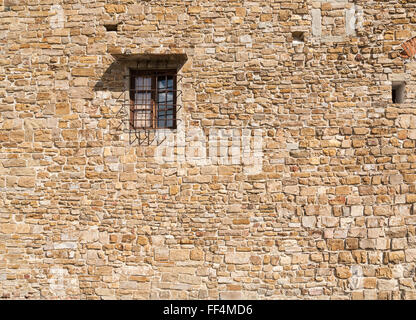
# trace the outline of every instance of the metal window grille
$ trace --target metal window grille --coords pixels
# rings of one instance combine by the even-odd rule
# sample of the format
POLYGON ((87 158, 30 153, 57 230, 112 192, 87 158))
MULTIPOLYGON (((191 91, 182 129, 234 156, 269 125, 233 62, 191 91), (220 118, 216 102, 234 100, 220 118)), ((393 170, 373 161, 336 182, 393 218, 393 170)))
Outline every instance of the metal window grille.
POLYGON ((177 122, 176 116, 177 114, 177 98, 178 94, 177 85, 177 74, 176 70, 148 70, 144 71, 136 70, 131 72, 130 81, 130 127, 133 129, 149 129, 176 128, 177 122))

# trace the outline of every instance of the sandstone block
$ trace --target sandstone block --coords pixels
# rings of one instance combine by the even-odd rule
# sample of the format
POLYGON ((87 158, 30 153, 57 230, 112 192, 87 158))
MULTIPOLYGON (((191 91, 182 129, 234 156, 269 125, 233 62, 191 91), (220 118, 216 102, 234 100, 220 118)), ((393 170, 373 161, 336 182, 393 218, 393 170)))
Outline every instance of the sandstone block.
POLYGON ((147 245, 149 242, 148 238, 146 236, 142 236, 140 234, 137 238, 137 244, 143 246, 147 245))
POLYGON ((416 249, 409 249, 405 250, 405 256, 406 262, 416 262, 416 249))
POLYGON ((347 279, 351 277, 351 272, 349 268, 347 267, 337 267, 336 270, 336 276, 341 279, 347 279))
POLYGON ((238 291, 230 291, 228 292, 220 292, 220 300, 241 300, 242 298, 242 293, 238 291))
POLYGON ((170 252, 170 260, 175 261, 186 261, 190 259, 190 250, 184 249, 171 249, 170 252))
POLYGON ((165 248, 155 248, 154 251, 154 257, 156 261, 167 261, 169 258, 169 249, 165 248))
POLYGON ((12 159, 3 161, 3 167, 7 168, 14 167, 26 167, 26 160, 22 159, 19 159, 15 158, 17 159, 12 159))
POLYGON ((363 216, 364 210, 364 206, 352 206, 351 209, 351 216, 357 217, 358 216, 363 216))
POLYGON ((32 176, 28 177, 20 177, 18 180, 18 185, 19 187, 28 188, 34 188, 36 184, 36 178, 32 176))
POLYGON ((226 263, 235 264, 248 264, 250 260, 250 254, 248 253, 227 253, 225 256, 225 261, 226 263))
POLYGON ((310 228, 315 227, 316 221, 316 217, 312 216, 305 216, 303 217, 302 218, 302 225, 307 228, 310 228))
POLYGON ((389 262, 396 263, 401 263, 405 261, 405 256, 404 251, 396 251, 392 252, 388 252, 389 262))
POLYGON ((197 249, 197 248, 190 251, 190 258, 191 260, 202 261, 204 258, 204 253, 201 249, 197 249))
POLYGON ((123 13, 125 11, 125 7, 124 5, 112 4, 107 4, 103 7, 105 7, 106 12, 111 13, 123 13))

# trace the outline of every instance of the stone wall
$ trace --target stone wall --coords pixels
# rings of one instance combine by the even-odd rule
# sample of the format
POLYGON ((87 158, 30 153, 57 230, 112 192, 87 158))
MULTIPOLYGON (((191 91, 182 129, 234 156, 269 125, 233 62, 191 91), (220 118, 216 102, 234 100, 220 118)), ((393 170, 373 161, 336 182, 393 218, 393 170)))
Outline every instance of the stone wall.
POLYGON ((134 0, 104 1, 0 0, 0 297, 18 299, 236 299, 415 299, 416 235, 416 110, 414 106, 416 64, 400 55, 402 43, 416 35, 415 4, 411 1, 328 1, 134 0), (127 57, 147 54, 182 54, 188 58, 180 70, 180 127, 152 136, 153 143, 141 143, 125 129, 118 112, 125 100, 125 77, 136 62, 127 57), (241 149, 246 145, 262 147, 252 161, 191 161, 190 154, 208 149, 206 143, 194 145, 191 128, 206 137, 213 130, 249 130, 247 141, 236 146, 241 149), (176 161, 162 161, 159 152, 169 140, 182 135, 184 144, 175 146, 176 161), (405 82, 405 102, 392 105, 392 82, 405 82), (304 42, 293 41, 293 34, 304 32, 304 42), (118 31, 107 31, 104 25, 118 23, 118 31))

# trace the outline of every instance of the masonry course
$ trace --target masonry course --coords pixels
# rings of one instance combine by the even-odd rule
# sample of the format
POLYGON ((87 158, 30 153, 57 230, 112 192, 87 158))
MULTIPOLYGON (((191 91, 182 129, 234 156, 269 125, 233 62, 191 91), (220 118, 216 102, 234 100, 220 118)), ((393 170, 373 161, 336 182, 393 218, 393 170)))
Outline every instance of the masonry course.
MULTIPOLYGON (((0 298, 5 299, 416 299, 416 126, 415 89, 416 64, 400 45, 416 35, 415 5, 414 1, 259 1, 220 1, 134 0, 102 1, 0 0, 0 298), (227 129, 256 128, 262 130, 261 172, 246 171, 249 164, 217 163, 202 164, 181 161, 161 163, 157 161, 158 143, 131 143, 129 133, 121 129, 117 113, 121 107, 126 73, 137 63, 131 56, 143 57, 150 54, 187 56, 179 70, 182 108, 178 114, 182 128, 199 128, 204 134, 212 128, 227 129), (392 104, 392 82, 405 82, 405 97, 402 104, 392 104), (107 31, 104 25, 116 25, 116 31, 107 31), (292 38, 303 32, 303 43, 292 38)), ((190 156, 188 151, 176 151, 178 156, 190 156)), ((186 136, 185 147, 193 144, 186 136)), ((180 130, 169 133, 175 137, 180 130)))

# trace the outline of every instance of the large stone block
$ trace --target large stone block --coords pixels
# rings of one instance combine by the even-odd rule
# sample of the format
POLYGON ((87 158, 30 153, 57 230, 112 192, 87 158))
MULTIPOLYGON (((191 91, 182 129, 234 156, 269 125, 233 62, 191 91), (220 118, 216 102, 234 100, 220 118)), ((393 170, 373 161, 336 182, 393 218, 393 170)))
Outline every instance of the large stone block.
POLYGON ((236 264, 248 264, 250 261, 250 253, 240 252, 236 253, 229 253, 225 254, 225 263, 236 264))

